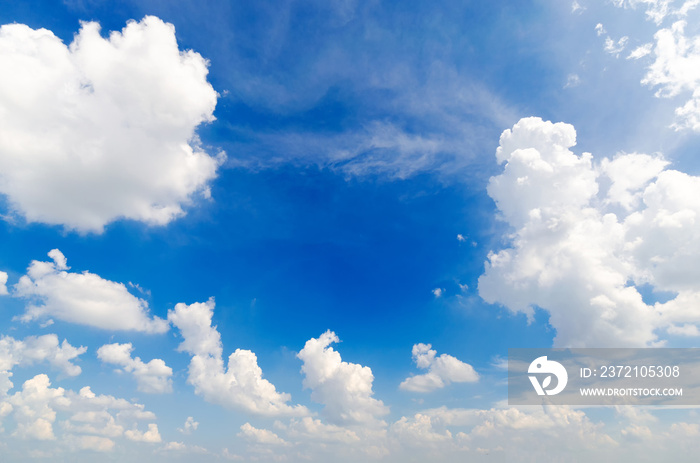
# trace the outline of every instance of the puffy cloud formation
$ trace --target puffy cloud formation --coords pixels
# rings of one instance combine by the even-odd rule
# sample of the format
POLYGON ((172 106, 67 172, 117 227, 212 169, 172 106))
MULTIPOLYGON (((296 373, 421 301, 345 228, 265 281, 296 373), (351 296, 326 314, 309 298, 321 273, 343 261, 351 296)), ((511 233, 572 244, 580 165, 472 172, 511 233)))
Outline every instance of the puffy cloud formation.
MULTIPOLYGON (((71 345, 65 340, 60 344, 56 334, 48 334, 39 337, 29 336, 20 341, 8 336, 0 337, 0 372, 8 372, 18 365, 24 366, 46 361, 53 367, 68 376, 78 376, 81 372, 81 367, 70 362, 88 350, 83 346, 78 348, 71 345)), ((0 387, 0 395, 2 395, 2 387, 0 387)))
POLYGON ((268 445, 280 445, 285 446, 289 444, 286 441, 273 432, 265 429, 258 429, 247 423, 246 423, 240 427, 241 431, 238 435, 253 443, 268 445))
POLYGON ((168 330, 168 322, 158 317, 149 318, 147 302, 132 295, 124 284, 107 280, 89 272, 77 273, 69 272, 66 258, 57 248, 48 253, 53 262, 32 261, 26 275, 22 276, 14 288, 13 296, 29 299, 25 314, 20 319, 25 321, 51 317, 68 322, 109 330, 131 330, 152 333, 161 333, 168 330))
POLYGON ((475 382, 479 380, 479 376, 471 365, 467 364, 448 354, 442 354, 438 357, 436 357, 437 352, 432 349, 430 344, 419 343, 414 345, 412 349, 412 357, 418 368, 429 371, 427 373, 410 377, 403 381, 400 385, 400 389, 416 392, 430 392, 436 389, 442 388, 446 385, 452 382, 475 382))
POLYGON ((102 38, 98 23, 85 22, 69 47, 47 29, 34 30, 20 23, 0 26, 0 68, 13 70, 0 76, 0 158, 0 192, 6 195, 13 210, 32 222, 57 224, 83 232, 101 232, 107 223, 124 217, 153 224, 165 224, 184 213, 182 207, 197 190, 208 194, 208 182, 215 177, 217 168, 224 158, 212 158, 196 142, 195 127, 212 119, 218 95, 207 81, 207 61, 196 52, 179 50, 173 26, 148 15, 141 22, 130 21, 121 32, 111 32, 108 38, 102 38))
POLYGON ((172 369, 166 365, 162 359, 153 359, 146 364, 138 357, 132 359, 131 354, 133 347, 131 343, 120 344, 115 343, 104 345, 98 349, 97 354, 98 358, 104 362, 121 366, 127 373, 132 373, 136 380, 138 385, 138 390, 147 393, 163 393, 172 391, 172 369))
POLYGON ((238 349, 229 356, 228 368, 224 370, 223 351, 220 335, 215 326, 211 325, 215 302, 211 299, 204 303, 196 303, 189 305, 180 302, 168 314, 168 320, 180 330, 183 340, 178 349, 192 355, 189 367, 188 383, 194 386, 196 394, 203 396, 207 401, 258 415, 277 416, 285 415, 300 416, 309 414, 307 409, 300 405, 291 406, 286 403, 292 398, 289 394, 277 392, 274 385, 262 377, 262 369, 258 366, 256 354, 248 350, 238 349))
POLYGON ((312 440, 316 442, 356 443, 361 439, 355 431, 339 426, 323 423, 319 420, 311 417, 304 417, 300 419, 292 419, 289 425, 285 427, 277 425, 284 428, 288 436, 298 439, 312 440))
POLYGON ((354 424, 375 425, 383 425, 384 421, 379 421, 378 417, 387 414, 389 410, 381 401, 373 398, 372 384, 374 379, 371 369, 368 367, 342 361, 340 354, 329 345, 339 342, 339 338, 329 330, 324 333, 318 338, 313 338, 307 341, 304 347, 296 356, 303 361, 302 371, 305 376, 303 383, 305 388, 312 390, 311 399, 325 405, 323 412, 331 424, 342 425, 354 424))
POLYGON ((160 438, 155 423, 149 423, 147 432, 138 431, 137 422, 145 420, 155 420, 155 415, 144 410, 144 406, 111 396, 94 394, 89 387, 82 388, 78 393, 60 388, 53 388, 47 375, 40 374, 24 382, 22 389, 0 403, 0 410, 4 410, 3 414, 12 416, 16 424, 14 436, 25 439, 48 440, 57 440, 54 424, 59 416, 69 415, 59 422, 61 431, 60 440, 61 444, 80 449, 88 449, 100 451, 111 451, 115 445, 114 438, 124 437, 128 439, 149 442, 159 442, 160 438), (124 431, 126 426, 131 426, 131 431, 124 431))
POLYGON ((198 426, 199 426, 199 422, 195 421, 193 417, 192 416, 188 416, 182 428, 178 428, 178 431, 184 434, 189 434, 197 430, 198 426))
POLYGON ((532 315, 534 306, 546 309, 557 332, 554 344, 562 346, 643 346, 657 342, 660 331, 692 333, 694 324, 700 322, 700 314, 696 309, 700 296, 700 270, 697 265, 700 254, 700 232, 696 222, 700 216, 700 178, 666 168, 667 162, 660 158, 642 154, 622 154, 594 165, 590 153, 578 156, 568 149, 575 145, 575 129, 569 124, 545 122, 538 118, 521 119, 511 130, 504 131, 496 154, 499 162, 505 163, 504 172, 490 179, 488 192, 497 204, 500 215, 513 229, 510 247, 489 255, 484 274, 479 278, 479 293, 488 302, 499 303, 514 311, 532 315), (671 292, 676 296, 664 303, 646 304, 636 286, 650 284, 656 292, 671 292))
POLYGON ((7 295, 8 291, 6 285, 8 278, 8 274, 5 272, 0 271, 0 295, 7 295))

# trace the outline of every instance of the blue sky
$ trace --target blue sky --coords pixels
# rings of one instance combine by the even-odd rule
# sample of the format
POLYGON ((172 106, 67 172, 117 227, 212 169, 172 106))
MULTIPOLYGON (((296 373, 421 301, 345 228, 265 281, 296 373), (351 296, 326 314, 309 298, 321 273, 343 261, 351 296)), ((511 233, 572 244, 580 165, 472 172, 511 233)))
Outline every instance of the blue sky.
POLYGON ((144 461, 321 461, 433 461, 588 461, 612 454, 621 461, 683 460, 696 449, 700 426, 695 411, 632 408, 507 407, 504 362, 509 347, 695 346, 700 333, 699 236, 700 52, 696 2, 654 0, 485 2, 277 1, 243 2, 77 1, 4 2, 0 11, 0 292, 0 448, 10 461, 144 461), (556 429, 557 443, 545 444, 556 429))

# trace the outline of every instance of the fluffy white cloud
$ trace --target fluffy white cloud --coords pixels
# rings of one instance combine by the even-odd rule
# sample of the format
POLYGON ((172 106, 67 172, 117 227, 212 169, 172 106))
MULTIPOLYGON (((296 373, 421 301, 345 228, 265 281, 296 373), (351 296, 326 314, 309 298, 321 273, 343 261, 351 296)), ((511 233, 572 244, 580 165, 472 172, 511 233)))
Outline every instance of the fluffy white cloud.
POLYGON ((70 272, 65 257, 57 248, 48 253, 53 262, 32 261, 26 273, 14 287, 13 296, 24 298, 30 301, 21 320, 26 321, 51 317, 68 322, 91 326, 107 330, 132 330, 153 333, 161 333, 168 330, 168 322, 157 317, 149 318, 147 302, 132 295, 124 284, 106 280, 95 274, 87 272, 79 273, 70 272))
POLYGON ((168 313, 168 320, 180 330, 183 340, 178 349, 192 354, 189 369, 188 383, 194 386, 196 394, 202 395, 206 401, 260 415, 276 416, 280 415, 301 416, 309 414, 307 409, 300 405, 291 406, 286 403, 292 398, 289 394, 277 392, 274 385, 262 377, 262 369, 258 366, 256 354, 248 350, 238 349, 229 356, 228 369, 224 370, 223 351, 220 335, 215 326, 211 325, 215 303, 212 298, 208 302, 188 305, 181 303, 168 313))
POLYGON ((83 346, 78 348, 71 345, 65 340, 60 344, 56 334, 48 334, 39 337, 29 336, 20 341, 8 336, 0 337, 0 371, 10 371, 16 365, 29 365, 45 361, 64 374, 70 376, 78 376, 81 372, 81 367, 70 362, 88 350, 83 346))
POLYGON ((13 70, 0 77, 0 192, 6 195, 12 208, 31 222, 58 224, 84 232, 100 232, 107 223, 120 218, 134 219, 152 224, 165 224, 184 213, 182 208, 198 190, 208 195, 208 182, 215 177, 217 168, 224 158, 212 158, 196 142, 195 127, 212 119, 218 95, 207 81, 207 62, 195 51, 179 51, 173 26, 149 15, 140 22, 130 21, 121 32, 112 32, 104 39, 96 22, 85 22, 69 47, 47 29, 34 30, 23 24, 11 24, 0 27, 0 68, 13 70))
POLYGON ((188 416, 182 428, 178 428, 178 431, 184 434, 189 434, 197 430, 198 426, 199 426, 199 422, 195 421, 193 417, 189 416, 188 416))
MULTIPOLYGON (((646 9, 647 17, 659 26, 668 18, 673 18, 674 22, 669 27, 661 27, 654 35, 654 42, 641 45, 636 48, 628 55, 626 59, 638 59, 651 54, 653 49, 654 59, 641 83, 657 89, 656 96, 669 98, 681 95, 691 96, 684 104, 676 109, 676 122, 672 125, 676 130, 689 129, 700 132, 700 35, 688 35, 686 32, 689 14, 700 5, 699 0, 686 0, 679 7, 671 0, 615 0, 614 4, 619 7, 635 7, 640 6, 646 9)), ((607 52, 619 55, 627 43, 615 42, 607 36, 604 47, 607 52)), ((597 31, 601 36, 602 26, 597 31)), ((690 21, 696 22, 697 16, 690 21)))
POLYGON ((650 66, 647 73, 641 83, 657 88, 656 97, 674 97, 683 93, 690 93, 691 97, 684 105, 676 109, 677 122, 675 126, 678 129, 688 128, 700 132, 700 35, 687 37, 685 32, 687 21, 678 21, 670 27, 659 30, 654 37, 656 43, 654 47, 655 60, 650 66))
POLYGON ((265 429, 260 429, 253 427, 250 423, 246 423, 240 427, 241 431, 237 436, 242 437, 250 442, 258 444, 282 446, 290 445, 286 441, 273 432, 265 429))
POLYGON ((115 343, 113 344, 104 345, 98 349, 97 354, 98 358, 104 362, 121 366, 125 371, 133 374, 137 381, 139 391, 150 393, 163 393, 172 391, 172 369, 166 365, 164 361, 160 359, 153 359, 146 364, 138 357, 132 359, 131 354, 133 347, 131 343, 121 344, 115 343))
POLYGON ((41 440, 54 440, 53 424, 56 418, 56 413, 54 406, 56 401, 66 401, 63 388, 51 388, 48 376, 40 374, 24 383, 22 389, 9 398, 8 402, 13 408, 13 415, 18 426, 12 435, 24 438, 31 438, 41 440))
POLYGON ((303 383, 305 388, 312 389, 311 399, 326 406, 322 412, 332 424, 348 424, 381 425, 385 423, 377 418, 386 414, 390 411, 381 401, 373 398, 372 384, 374 379, 371 369, 368 367, 342 361, 340 354, 329 345, 340 341, 334 332, 328 330, 318 338, 313 338, 307 341, 303 349, 297 355, 303 362, 302 371, 305 376, 303 383))
POLYGON ((402 389, 417 392, 430 392, 436 389, 441 388, 452 382, 475 382, 479 380, 479 376, 471 365, 467 364, 448 354, 442 354, 436 358, 437 351, 431 349, 432 345, 420 343, 414 345, 412 349, 412 357, 418 368, 428 370, 426 374, 412 376, 403 381, 399 387, 402 389))
POLYGON ((668 329, 670 334, 692 333, 694 329, 677 327, 700 322, 696 308, 700 298, 700 270, 696 265, 700 255, 700 234, 696 222, 700 216, 700 178, 666 168, 667 162, 660 158, 641 154, 621 154, 612 160, 604 159, 595 167, 588 152, 579 157, 569 150, 575 143, 575 131, 571 125, 546 123, 537 118, 526 118, 503 133, 497 155, 499 161, 506 163, 503 173, 490 180, 488 191, 500 210, 502 218, 512 226, 511 247, 489 255, 485 273, 479 278, 479 293, 486 301, 500 303, 512 310, 532 314, 534 305, 550 312, 550 323, 557 329, 556 344, 573 346, 648 345, 657 341, 660 330, 668 329), (675 293, 675 297, 664 303, 646 304, 635 285, 650 284, 654 290, 675 293))
POLYGON ((148 426, 148 430, 144 432, 139 431, 138 429, 134 429, 125 431, 124 436, 129 440, 138 442, 157 443, 161 442, 161 437, 157 425, 154 423, 149 423, 148 426))
POLYGON ((281 424, 277 424, 286 430, 288 436, 298 439, 310 440, 314 442, 327 442, 350 443, 358 442, 361 439, 355 431, 339 426, 323 423, 319 420, 311 417, 304 417, 300 419, 292 419, 287 427, 283 427, 281 424))
POLYGON ((7 295, 8 291, 6 285, 8 278, 8 274, 5 272, 0 271, 0 295, 7 295))

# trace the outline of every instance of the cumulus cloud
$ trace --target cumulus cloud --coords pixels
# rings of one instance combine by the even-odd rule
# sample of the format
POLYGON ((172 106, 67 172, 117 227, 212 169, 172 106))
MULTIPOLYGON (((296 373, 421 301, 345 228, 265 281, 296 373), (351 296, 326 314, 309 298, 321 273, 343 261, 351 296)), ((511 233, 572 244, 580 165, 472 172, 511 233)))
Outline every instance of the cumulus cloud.
POLYGON ((98 358, 106 363, 118 365, 125 371, 133 374, 137 382, 139 391, 150 393, 163 393, 172 391, 172 369, 166 365, 162 359, 153 359, 146 364, 138 357, 132 358, 131 354, 133 347, 131 343, 123 344, 116 343, 104 345, 98 349, 97 354, 98 358))
POLYGON ((436 357, 437 352, 432 349, 430 344, 419 343, 414 345, 412 349, 412 357, 418 368, 429 371, 427 373, 410 377, 404 380, 400 385, 400 389, 416 392, 431 392, 453 382, 475 382, 479 380, 479 376, 471 365, 467 364, 448 354, 442 354, 438 357, 436 357))
POLYGON ((78 376, 81 372, 81 367, 71 362, 86 351, 87 347, 74 347, 65 340, 60 344, 56 334, 48 334, 39 337, 29 336, 20 341, 8 336, 0 337, 0 371, 9 372, 16 365, 25 366, 45 361, 65 375, 70 376, 78 376))
POLYGON ((8 278, 8 274, 5 272, 0 271, 0 295, 7 295, 8 291, 6 285, 8 278))
POLYGON ((40 440, 60 440, 61 444, 69 448, 103 451, 112 451, 116 445, 113 439, 123 437, 127 439, 148 442, 158 442, 160 438, 155 423, 148 424, 148 430, 144 432, 138 430, 138 422, 146 420, 155 420, 155 414, 144 410, 143 405, 106 395, 95 395, 89 387, 84 387, 78 392, 61 388, 53 388, 47 375, 39 374, 24 382, 21 390, 4 399, 0 398, 0 415, 8 415, 14 418, 16 425, 13 435, 18 438, 40 440), (59 421, 60 427, 53 427, 60 415, 65 418, 59 421), (128 425, 132 429, 124 431, 128 425))
POLYGON ((256 354, 248 350, 238 349, 228 357, 228 368, 224 370, 223 351, 220 335, 215 326, 211 325, 215 303, 212 298, 208 302, 188 305, 181 303, 168 313, 168 320, 180 330, 183 340, 177 350, 192 354, 189 368, 188 383, 194 386, 196 394, 203 396, 207 401, 258 415, 277 416, 281 415, 300 416, 309 414, 307 409, 300 405, 291 406, 286 403, 292 399, 289 394, 277 392, 274 385, 262 377, 262 369, 258 366, 256 354))
POLYGON ((237 436, 242 437, 250 442, 258 444, 282 446, 290 445, 286 441, 273 432, 265 429, 260 429, 253 427, 250 423, 246 423, 240 427, 241 431, 237 436))
POLYGON ((131 330, 152 333, 161 333, 168 330, 168 322, 157 317, 149 318, 147 302, 132 295, 124 284, 106 280, 95 274, 87 272, 79 273, 70 272, 65 257, 57 248, 48 253, 53 262, 32 261, 26 273, 14 287, 13 296, 30 300, 25 313, 19 319, 27 321, 51 317, 68 322, 109 330, 131 330))
POLYGON ((0 76, 0 133, 0 193, 7 196, 11 208, 29 221, 60 225, 83 232, 101 232, 107 223, 123 218, 163 225, 184 214, 183 207, 197 191, 208 194, 208 186, 223 158, 210 157, 196 142, 195 127, 212 119, 218 95, 207 81, 207 61, 194 51, 179 51, 174 26, 149 15, 140 22, 130 21, 121 32, 111 32, 107 38, 102 37, 97 22, 85 22, 68 47, 50 31, 43 29, 34 30, 23 24, 11 24, 0 27, 0 67, 13 70, 0 76))
POLYGON ((384 421, 379 421, 378 417, 385 415, 389 411, 383 402, 372 397, 373 393, 372 386, 374 377, 369 367, 342 361, 340 354, 332 348, 330 344, 339 342, 339 338, 329 330, 319 337, 308 340, 297 356, 303 362, 302 371, 305 376, 303 383, 305 388, 312 390, 311 396, 312 400, 325 405, 323 412, 331 424, 342 425, 352 424, 377 425, 383 425, 384 421))
POLYGON ((700 323, 700 317, 695 309, 700 301, 700 272, 696 264, 700 255, 700 233, 695 222, 700 215, 700 178, 667 168, 668 163, 661 158, 637 153, 622 154, 594 165, 590 154, 577 155, 568 149, 575 145, 575 129, 569 124, 545 122, 538 118, 525 118, 502 135, 496 158, 505 165, 503 173, 490 179, 488 192, 497 204, 501 218, 513 228, 510 247, 490 254, 484 274, 479 278, 479 294, 489 302, 497 302, 516 312, 523 312, 531 316, 535 306, 548 310, 552 327, 557 329, 555 344, 570 346, 641 346, 656 343, 661 329, 679 330, 672 325, 700 323), (673 292, 676 296, 664 303, 646 304, 636 286, 649 283, 655 291, 673 292))
POLYGON ((314 442, 324 442, 353 443, 357 442, 361 439, 356 432, 343 427, 330 424, 324 424, 321 420, 310 417, 304 417, 300 419, 292 419, 287 427, 284 427, 288 436, 298 439, 303 439, 310 440, 314 442))
POLYGON ((161 442, 161 437, 157 425, 154 423, 149 423, 148 426, 148 430, 144 432, 134 429, 125 431, 124 436, 129 440, 138 442, 157 443, 161 442))
POLYGON ((188 416, 182 428, 178 428, 178 431, 184 434, 189 434, 197 430, 198 426, 199 426, 199 422, 195 421, 193 417, 189 416, 188 416))

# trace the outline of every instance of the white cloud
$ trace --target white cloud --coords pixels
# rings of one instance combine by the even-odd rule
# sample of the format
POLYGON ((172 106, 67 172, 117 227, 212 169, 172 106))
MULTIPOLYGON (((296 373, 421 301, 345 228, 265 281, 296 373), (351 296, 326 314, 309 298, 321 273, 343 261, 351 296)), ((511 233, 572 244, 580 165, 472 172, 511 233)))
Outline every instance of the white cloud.
MULTIPOLYGON (((39 337, 29 336, 20 341, 8 336, 0 337, 0 371, 8 372, 16 365, 24 366, 46 361, 52 366, 68 376, 78 376, 81 372, 81 367, 70 362, 88 350, 83 346, 77 348, 71 345, 65 339, 60 345, 56 334, 48 334, 39 337)), ((2 394, 2 388, 0 388, 0 397, 2 394)))
POLYGON ((148 305, 146 301, 132 295, 124 284, 107 280, 86 271, 82 273, 69 272, 64 255, 57 248, 48 253, 54 262, 32 261, 26 273, 14 287, 13 296, 29 299, 25 314, 19 318, 24 321, 51 317, 68 322, 91 326, 107 330, 132 330, 153 333, 161 333, 168 330, 168 322, 157 317, 150 318, 148 314, 148 305))
POLYGON ((244 438, 250 442, 258 444, 281 446, 289 445, 286 441, 273 432, 265 429, 258 429, 247 423, 246 423, 240 427, 241 431, 238 436, 244 438))
POLYGON ((595 30, 598 36, 600 36, 606 33, 607 32, 604 27, 601 23, 597 23, 595 27, 595 30))
POLYGON ((153 359, 146 364, 138 357, 132 359, 131 354, 133 347, 131 343, 121 344, 116 343, 104 345, 98 349, 97 354, 98 358, 104 362, 121 366, 125 371, 133 374, 137 381, 138 385, 138 390, 147 393, 163 393, 172 391, 172 369, 166 365, 164 361, 160 359, 153 359))
POLYGON ((649 345, 657 341, 658 330, 678 324, 699 322, 700 316, 694 308, 700 300, 700 271, 696 264, 700 255, 700 232, 695 224, 696 217, 700 217, 700 178, 665 168, 667 164, 663 159, 640 154, 623 154, 594 166, 590 154, 576 155, 569 150, 575 143, 575 130, 571 125, 546 123, 537 118, 526 118, 503 133, 497 153, 498 161, 506 163, 503 173, 490 179, 488 193, 496 202, 502 217, 512 226, 511 247, 489 255, 485 273, 479 278, 479 294, 489 302, 498 302, 515 312, 531 314, 535 305, 550 312, 550 324, 557 330, 555 344, 572 346, 649 345), (677 296, 666 303, 646 304, 633 284, 650 284, 657 291, 677 292, 677 296))
POLYGON ((0 295, 7 295, 8 291, 6 285, 8 278, 8 274, 5 272, 0 271, 0 295))
POLYGON ((381 401, 373 398, 372 384, 374 379, 371 369, 368 367, 342 361, 340 354, 333 349, 330 344, 339 342, 339 338, 329 330, 319 337, 308 340, 297 356, 303 362, 302 371, 305 376, 303 383, 305 388, 312 390, 311 399, 326 406, 322 412, 332 424, 346 424, 383 425, 384 421, 379 421, 378 417, 387 414, 389 410, 381 401))
POLYGON ((627 36, 623 36, 616 42, 610 37, 606 37, 604 50, 610 54, 613 54, 617 56, 626 48, 627 43, 629 39, 627 36))
POLYGON ((437 351, 431 349, 432 345, 419 343, 414 345, 412 349, 412 357, 418 368, 428 370, 426 374, 412 376, 404 380, 400 385, 400 389, 416 392, 431 392, 453 382, 475 382, 479 380, 479 376, 471 365, 467 364, 448 354, 442 354, 436 358, 437 351))
POLYGON ((99 451, 112 451, 116 445, 113 439, 123 437, 127 439, 148 442, 158 442, 160 438, 155 422, 148 424, 148 430, 144 432, 137 430, 138 422, 146 420, 155 420, 155 415, 144 410, 143 405, 110 396, 94 394, 89 387, 82 388, 78 393, 58 387, 53 388, 47 375, 39 374, 24 382, 21 390, 0 401, 0 416, 12 416, 16 424, 13 436, 24 439, 56 441, 53 451, 59 451, 63 448, 72 450, 89 449, 99 451), (59 421, 60 426, 54 429, 54 424, 61 415, 64 419, 59 421), (132 429, 123 431, 128 425, 132 429))
POLYGON ((349 429, 343 427, 330 424, 324 424, 320 420, 309 417, 304 417, 300 419, 292 419, 288 427, 285 428, 288 435, 297 439, 302 438, 316 442, 328 442, 351 443, 359 442, 360 438, 357 433, 349 429))
POLYGON ((681 325, 683 326, 671 325, 667 330, 668 334, 673 335, 692 337, 696 337, 700 336, 700 331, 696 325, 688 324, 681 325))
POLYGON ((445 429, 440 432, 435 430, 430 416, 418 413, 411 419, 403 417, 393 424, 390 429, 392 434, 398 438, 402 442, 404 446, 415 447, 425 447, 426 445, 433 445, 446 446, 452 441, 453 437, 450 431, 445 429))
POLYGON ((650 54, 651 54, 653 45, 652 43, 647 43, 636 48, 628 55, 627 59, 639 59, 650 54))
POLYGON ((182 428, 178 428, 178 431, 184 434, 190 434, 194 431, 196 431, 199 425, 199 422, 195 421, 193 417, 189 416, 188 416, 182 428))
POLYGON ((685 21, 678 21, 669 28, 659 30, 654 37, 656 42, 654 48, 655 60, 650 66, 641 83, 657 88, 656 97, 674 97, 683 93, 690 93, 691 97, 684 105, 676 109, 677 122, 674 126, 678 129, 691 129, 695 131, 700 131, 700 35, 687 37, 685 31, 687 25, 685 21))
POLYGON ((570 74, 567 76, 567 80, 564 86, 564 88, 572 88, 577 86, 580 85, 581 81, 580 77, 576 74, 570 74))
POLYGON ((457 236, 457 240, 460 242, 465 242, 466 240, 466 239, 463 234, 458 234, 457 236))
POLYGON ((103 39, 98 23, 83 22, 80 30, 69 47, 47 29, 34 30, 22 24, 3 25, 0 29, 0 67, 14 71, 0 76, 0 106, 7 108, 0 116, 0 192, 7 195, 12 209, 30 221, 57 224, 83 232, 101 232, 107 223, 124 218, 162 225, 184 214, 182 207, 198 190, 207 193, 207 185, 214 177, 221 160, 210 157, 197 143, 194 130, 200 123, 212 121, 218 95, 207 81, 207 61, 194 51, 181 52, 178 47, 173 26, 149 15, 139 22, 130 21, 121 32, 113 32, 103 39))
POLYGON ((157 443, 161 442, 161 437, 157 425, 154 423, 150 423, 148 426, 148 431, 142 432, 137 429, 128 430, 124 432, 124 436, 129 440, 139 442, 153 443, 157 443))
POLYGON ((51 388, 48 376, 41 374, 24 382, 22 389, 9 398, 8 402, 13 408, 13 413, 17 426, 13 435, 23 438, 31 438, 39 440, 54 440, 53 424, 56 418, 56 412, 53 407, 54 403, 58 400, 64 400, 64 388, 51 388))
POLYGON ((168 320, 180 330, 183 340, 178 349, 192 354, 189 369, 188 383, 194 386, 196 394, 203 396, 207 401, 259 415, 276 416, 283 415, 300 416, 309 414, 307 409, 300 405, 291 406, 286 403, 292 398, 289 394, 277 392, 274 385, 262 377, 262 369, 258 366, 256 354, 248 350, 238 349, 229 356, 228 369, 224 370, 223 351, 220 335, 215 326, 211 325, 215 302, 212 298, 207 302, 188 305, 181 303, 168 313, 168 320))
POLYGON ((87 435, 83 435, 76 438, 77 442, 80 449, 87 450, 91 450, 101 452, 109 452, 113 450, 115 446, 115 442, 109 438, 98 436, 87 435))
POLYGON ((442 297, 444 290, 443 288, 436 288, 431 291, 434 296, 436 299, 442 297))

